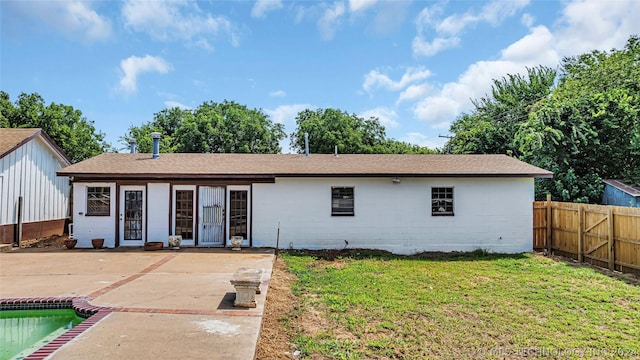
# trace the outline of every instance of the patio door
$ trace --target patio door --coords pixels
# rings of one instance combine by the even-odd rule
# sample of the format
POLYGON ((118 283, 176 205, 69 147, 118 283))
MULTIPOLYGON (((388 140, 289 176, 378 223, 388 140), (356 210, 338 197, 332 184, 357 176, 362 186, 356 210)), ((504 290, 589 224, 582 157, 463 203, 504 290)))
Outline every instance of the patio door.
POLYGON ((224 230, 226 213, 225 208, 225 187, 219 187, 201 186, 199 189, 199 204, 198 208, 199 212, 198 238, 198 246, 224 246, 224 230))
POLYGON ((250 209, 251 203, 250 194, 250 186, 229 186, 228 189, 228 227, 227 246, 231 246, 231 236, 239 236, 243 238, 242 246, 250 246, 250 241, 251 213, 250 209))
POLYGON ((172 234, 181 236, 182 240, 181 244, 184 246, 193 246, 195 243, 195 196, 196 186, 190 185, 177 185, 173 187, 173 226, 173 230, 172 234))
POLYGON ((145 240, 145 229, 146 225, 145 210, 145 186, 120 186, 120 193, 119 226, 119 237, 121 246, 140 246, 144 244, 145 240))

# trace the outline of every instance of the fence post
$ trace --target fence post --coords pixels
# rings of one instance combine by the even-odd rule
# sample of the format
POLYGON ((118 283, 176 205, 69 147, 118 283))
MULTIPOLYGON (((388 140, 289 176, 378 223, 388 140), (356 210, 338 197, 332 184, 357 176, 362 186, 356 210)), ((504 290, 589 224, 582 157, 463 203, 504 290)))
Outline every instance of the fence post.
POLYGON ((584 239, 583 240, 584 234, 584 204, 579 204, 578 209, 578 247, 577 252, 578 258, 578 262, 581 263, 583 262, 583 247, 584 247, 583 243, 584 239))
POLYGON ((551 211, 551 194, 547 194, 546 203, 546 242, 548 254, 551 254, 552 248, 551 243, 552 237, 551 235, 552 229, 551 218, 552 220, 551 211))
POLYGON ((17 227, 13 245, 15 247, 20 247, 22 241, 23 215, 23 196, 19 196, 18 198, 17 217, 17 227))
POLYGON ((613 209, 610 205, 607 210, 608 218, 608 233, 609 263, 609 270, 614 271, 615 269, 615 257, 614 250, 615 246, 614 236, 613 209))

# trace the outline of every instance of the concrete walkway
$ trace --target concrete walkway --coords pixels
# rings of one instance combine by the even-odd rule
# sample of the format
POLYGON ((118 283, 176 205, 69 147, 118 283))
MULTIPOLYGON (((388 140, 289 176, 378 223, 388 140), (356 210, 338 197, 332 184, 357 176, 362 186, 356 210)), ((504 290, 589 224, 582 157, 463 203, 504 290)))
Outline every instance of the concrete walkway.
POLYGON ((250 249, 237 253, 227 249, 198 249, 150 251, 136 250, 63 250, 49 251, 21 249, 0 254, 0 298, 29 297, 87 297, 92 305, 112 308, 113 312, 53 354, 53 359, 254 359, 274 257, 272 250, 250 249), (236 292, 230 281, 233 273, 240 267, 263 269, 261 294, 256 295, 257 305, 256 309, 242 309, 231 306, 236 292))

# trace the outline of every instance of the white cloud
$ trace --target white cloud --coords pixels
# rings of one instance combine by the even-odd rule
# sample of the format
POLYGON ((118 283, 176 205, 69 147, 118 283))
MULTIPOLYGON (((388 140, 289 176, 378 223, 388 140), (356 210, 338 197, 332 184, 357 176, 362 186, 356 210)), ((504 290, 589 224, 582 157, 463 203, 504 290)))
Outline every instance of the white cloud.
POLYGON ((507 18, 513 15, 522 8, 528 5, 529 0, 502 1, 498 0, 486 4, 478 13, 470 11, 463 14, 453 14, 441 20, 437 19, 442 12, 442 8, 440 4, 427 7, 420 12, 416 19, 417 33, 412 42, 412 48, 414 55, 431 56, 436 54, 446 49, 458 46, 461 41, 459 36, 467 27, 475 25, 479 23, 488 23, 494 26, 498 25, 507 18), (433 30, 437 35, 430 42, 425 34, 433 30))
MULTIPOLYGON (((296 125, 295 118, 297 117, 298 113, 306 109, 311 109, 316 108, 308 104, 291 104, 289 105, 281 105, 274 109, 265 109, 264 112, 269 116, 271 120, 277 123, 283 124, 285 128, 285 133, 289 134, 294 131, 296 125)), ((289 137, 288 137, 280 141, 280 145, 282 148, 284 153, 291 153, 292 151, 289 137)))
MULTIPOLYGON (((92 3, 87 1, 40 1, 36 2, 32 1, 14 2, 3 2, 2 11, 11 10, 18 11, 20 17, 24 16, 28 18, 33 18, 40 22, 47 24, 70 38, 77 39, 88 42, 105 40, 111 37, 112 33, 112 25, 110 20, 106 17, 100 15, 91 7, 92 3), (8 9, 3 9, 6 5, 8 9)), ((22 23, 26 19, 20 19, 22 23)))
POLYGON ((564 9, 560 21, 561 27, 556 34, 558 43, 556 47, 562 54, 576 55, 596 49, 605 50, 623 46, 631 34, 640 34, 640 1, 634 0, 604 1, 592 0, 577 0, 568 4, 564 9))
POLYGON ((264 111, 275 123, 290 124, 295 124, 295 119, 298 113, 306 109, 311 109, 313 106, 306 104, 293 104, 289 105, 281 105, 274 109, 265 109, 264 111))
POLYGON ((269 94, 269 96, 274 97, 284 97, 286 96, 286 92, 282 90, 274 90, 276 91, 271 91, 269 94))
POLYGON ((168 108, 174 108, 176 107, 185 110, 191 110, 192 108, 179 102, 170 100, 168 100, 164 102, 164 105, 168 108))
POLYGON ((410 132, 400 139, 402 141, 432 149, 441 148, 447 140, 443 138, 432 139, 425 135, 421 133, 417 132, 410 132))
MULTIPOLYGON (((623 47, 630 35, 640 33, 640 2, 632 1, 602 2, 598 0, 577 0, 566 5, 554 30, 543 26, 531 27, 527 35, 503 49, 500 54, 500 58, 492 61, 480 61, 470 65, 456 80, 437 87, 432 96, 426 97, 414 106, 414 115, 434 128, 446 129, 457 116, 473 107, 470 99, 477 99, 484 96, 490 92, 493 79, 500 79, 508 74, 525 73, 527 67, 542 65, 557 67, 563 57, 576 55, 596 49, 604 51, 623 47)), ((499 15, 487 15, 487 19, 498 19, 499 15)), ((524 19, 523 22, 532 24, 531 20, 524 19)))
POLYGON ((343 2, 335 2, 334 4, 325 9, 323 14, 318 21, 317 25, 323 40, 332 40, 339 25, 342 17, 345 13, 345 6, 343 2))
POLYGON ((126 59, 122 60, 120 65, 123 75, 120 80, 119 86, 122 91, 126 93, 135 93, 137 90, 137 79, 139 74, 150 72, 157 72, 163 74, 169 72, 171 69, 171 65, 161 58, 148 55, 142 57, 132 56, 126 59))
POLYGON ((401 92, 396 102, 396 105, 404 101, 410 101, 418 99, 423 97, 427 95, 431 90, 431 86, 427 83, 412 85, 408 86, 405 90, 401 92))
POLYGON ((358 116, 367 120, 372 117, 377 118, 382 125, 386 127, 397 127, 399 124, 397 120, 397 115, 395 110, 385 107, 379 107, 372 109, 363 112, 358 116))
POLYGON ((266 13, 272 11, 277 10, 283 7, 281 0, 257 0, 253 7, 251 11, 251 16, 254 18, 262 18, 266 17, 266 13))
POLYGON ((532 27, 535 22, 535 18, 530 14, 528 13, 526 13, 522 15, 521 19, 521 23, 527 27, 529 28, 532 27))
POLYGON ((198 7, 197 3, 182 0, 167 2, 139 0, 127 0, 122 7, 122 13, 126 27, 135 31, 148 33, 154 39, 163 41, 176 40, 182 40, 191 45, 202 47, 208 50, 214 49, 209 42, 211 38, 221 34, 229 35, 229 40, 233 46, 239 46, 239 35, 235 30, 233 24, 225 17, 206 14, 198 7))
POLYGON ((416 82, 421 81, 429 77, 432 73, 427 69, 421 66, 419 67, 408 67, 400 80, 396 81, 393 80, 387 75, 378 70, 372 70, 366 75, 363 85, 362 84, 364 90, 370 93, 373 89, 380 88, 392 91, 397 91, 401 90, 410 84, 416 82))
POLYGON ((539 64, 553 67, 559 63, 561 59, 554 47, 554 36, 545 26, 538 26, 531 29, 529 34, 512 44, 502 51, 502 59, 514 62, 526 66, 535 66, 539 64))
POLYGON ((412 49, 414 54, 425 56, 431 56, 436 54, 446 49, 458 46, 461 40, 457 37, 443 38, 439 37, 430 42, 424 40, 423 36, 416 36, 412 43, 412 49))
POLYGON ((66 3, 67 16, 65 23, 69 31, 73 31, 79 33, 84 33, 88 41, 89 40, 102 40, 111 36, 111 24, 109 20, 97 14, 94 10, 90 9, 87 3, 77 1, 66 3))
POLYGON ((366 10, 366 9, 371 7, 377 3, 377 0, 349 0, 349 8, 351 12, 356 12, 366 10))

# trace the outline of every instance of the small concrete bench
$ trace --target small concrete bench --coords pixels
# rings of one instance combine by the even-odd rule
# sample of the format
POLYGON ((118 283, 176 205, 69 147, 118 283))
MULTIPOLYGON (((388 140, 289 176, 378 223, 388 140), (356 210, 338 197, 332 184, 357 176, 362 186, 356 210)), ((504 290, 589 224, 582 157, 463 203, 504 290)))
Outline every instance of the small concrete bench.
POLYGON ((260 289, 262 270, 247 268, 239 268, 234 274, 230 282, 235 287, 236 293, 236 297, 234 303, 234 307, 255 308, 256 306, 255 295, 261 293, 260 289))

